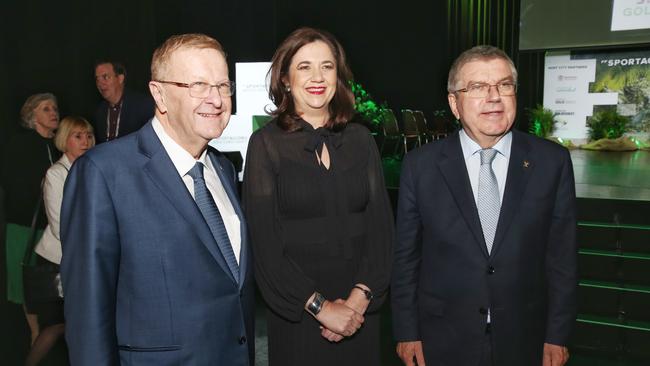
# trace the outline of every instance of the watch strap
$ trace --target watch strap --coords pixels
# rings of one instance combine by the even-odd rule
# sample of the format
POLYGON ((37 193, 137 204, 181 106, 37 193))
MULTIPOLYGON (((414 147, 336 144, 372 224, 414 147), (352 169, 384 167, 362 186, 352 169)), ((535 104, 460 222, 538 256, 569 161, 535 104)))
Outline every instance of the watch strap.
POLYGON ((372 300, 374 296, 372 292, 372 291, 364 289, 364 288, 358 285, 355 285, 354 288, 356 288, 360 290, 364 293, 367 300, 372 300))

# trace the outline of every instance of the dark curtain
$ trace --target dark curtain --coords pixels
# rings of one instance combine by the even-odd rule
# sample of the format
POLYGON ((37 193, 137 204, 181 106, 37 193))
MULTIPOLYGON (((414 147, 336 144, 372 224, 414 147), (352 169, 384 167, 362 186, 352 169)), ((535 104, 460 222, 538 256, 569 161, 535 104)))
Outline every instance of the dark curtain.
POLYGON ((202 32, 218 38, 226 50, 233 75, 235 61, 269 61, 278 43, 298 26, 312 26, 328 30, 337 36, 346 50, 355 77, 378 102, 386 101, 395 111, 403 108, 420 109, 429 114, 435 109, 446 108, 446 74, 452 55, 448 46, 447 5, 443 2, 404 1, 387 7, 371 1, 334 0, 328 3, 287 0, 258 0, 236 1, 192 0, 183 2, 170 0, 155 0, 101 2, 76 0, 61 2, 29 0, 9 0, 2 3, 3 37, 0 49, 4 70, 2 91, 2 131, 16 127, 20 106, 29 95, 45 91, 53 92, 58 97, 62 115, 79 114, 89 118, 100 98, 94 85, 93 64, 98 59, 108 57, 122 60, 127 66, 127 86, 146 93, 151 55, 156 46, 173 33, 202 32))

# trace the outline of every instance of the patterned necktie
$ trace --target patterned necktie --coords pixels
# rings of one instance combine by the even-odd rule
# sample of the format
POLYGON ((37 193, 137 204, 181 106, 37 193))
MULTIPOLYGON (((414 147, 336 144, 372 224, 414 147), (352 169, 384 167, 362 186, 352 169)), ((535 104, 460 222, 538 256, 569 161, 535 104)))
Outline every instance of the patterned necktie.
POLYGON ((194 184, 195 201, 208 225, 212 234, 234 277, 237 283, 239 280, 239 267, 230 241, 221 215, 206 185, 203 173, 203 164, 198 161, 195 165, 187 174, 193 178, 194 184))
POLYGON ((497 180, 491 164, 496 155, 497 150, 491 149, 484 149, 480 151, 481 163, 479 175, 478 194, 478 210, 484 237, 488 253, 491 252, 498 222, 500 211, 500 198, 497 180))

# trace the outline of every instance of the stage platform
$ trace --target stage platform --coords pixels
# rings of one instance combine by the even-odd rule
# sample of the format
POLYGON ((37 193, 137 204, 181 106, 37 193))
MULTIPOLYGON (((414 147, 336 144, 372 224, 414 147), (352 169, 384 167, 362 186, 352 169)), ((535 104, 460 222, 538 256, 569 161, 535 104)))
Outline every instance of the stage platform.
POLYGON ((576 186, 576 194, 578 198, 606 199, 619 200, 650 201, 650 151, 617 152, 577 150, 571 150, 576 186))

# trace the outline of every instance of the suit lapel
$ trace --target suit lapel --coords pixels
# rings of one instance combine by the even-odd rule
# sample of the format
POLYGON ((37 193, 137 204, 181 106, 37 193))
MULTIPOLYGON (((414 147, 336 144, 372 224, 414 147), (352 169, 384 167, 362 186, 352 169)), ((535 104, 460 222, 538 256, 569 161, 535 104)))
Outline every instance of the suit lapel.
POLYGON ((191 227, 193 234, 197 235, 202 243, 224 271, 232 279, 232 275, 207 225, 194 200, 191 196, 168 155, 156 135, 150 122, 138 131, 138 142, 141 152, 151 159, 142 167, 145 172, 168 200, 191 227))
POLYGON ((483 254, 487 257, 488 255, 474 198, 465 163, 458 133, 457 133, 442 141, 444 144, 442 157, 438 163, 438 167, 445 180, 464 219, 475 238, 483 254))
POLYGON ((504 195, 502 203, 493 247, 491 255, 495 255, 500 248, 504 236, 508 229, 519 206, 529 178, 534 168, 534 164, 529 161, 529 152, 530 148, 527 142, 523 138, 522 133, 512 130, 512 143, 504 195))
POLYGON ((237 215, 240 221, 240 234, 241 240, 239 260, 239 265, 240 269, 239 274, 240 277, 238 282, 241 289, 245 278, 247 267, 247 260, 249 255, 247 241, 247 231, 243 213, 241 208, 236 190, 235 181, 235 172, 231 175, 226 173, 217 155, 209 148, 208 155, 226 192, 231 204, 237 215))

